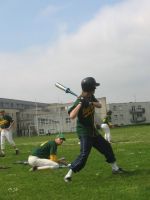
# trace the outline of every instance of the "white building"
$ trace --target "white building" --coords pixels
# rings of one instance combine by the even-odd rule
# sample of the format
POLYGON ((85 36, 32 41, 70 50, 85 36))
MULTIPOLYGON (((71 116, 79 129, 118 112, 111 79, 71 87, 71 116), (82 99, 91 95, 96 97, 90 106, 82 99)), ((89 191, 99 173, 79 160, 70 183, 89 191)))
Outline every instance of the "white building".
POLYGON ((126 125, 139 124, 143 124, 150 123, 150 102, 131 102, 129 103, 112 103, 108 105, 109 110, 113 111, 112 112, 112 123, 116 125, 126 125))
MULTIPOLYGON (((52 134, 60 132, 76 132, 76 120, 70 120, 68 113, 68 109, 73 103, 60 104, 56 103, 50 104, 35 102, 26 101, 9 99, 0 98, 0 110, 5 110, 15 121, 15 127, 14 131, 17 136, 37 135, 52 134)), ((120 103, 116 103, 106 104, 106 97, 98 98, 98 99, 102 104, 102 109, 95 109, 96 113, 95 118, 99 125, 102 120, 101 120, 106 114, 107 110, 112 110, 112 123, 119 126, 123 125, 142 124, 150 123, 150 102, 140 102, 120 103)))

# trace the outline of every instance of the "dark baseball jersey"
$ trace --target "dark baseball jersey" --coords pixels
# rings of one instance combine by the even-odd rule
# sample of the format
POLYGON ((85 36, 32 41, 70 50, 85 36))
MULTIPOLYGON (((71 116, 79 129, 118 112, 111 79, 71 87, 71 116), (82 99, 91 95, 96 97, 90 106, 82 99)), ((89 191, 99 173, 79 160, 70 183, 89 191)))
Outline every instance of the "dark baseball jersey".
POLYGON ((38 147, 33 150, 32 155, 35 156, 39 157, 40 158, 44 158, 49 159, 51 155, 56 155, 57 153, 57 145, 55 141, 45 141, 47 142, 43 143, 38 147))
POLYGON ((111 116, 110 115, 106 115, 106 117, 104 117, 103 122, 105 124, 109 124, 107 125, 111 124, 111 116))
MULTIPOLYGON (((77 133, 79 137, 85 135, 95 136, 95 135, 99 134, 99 133, 95 126, 94 119, 94 115, 95 109, 93 104, 91 104, 88 106, 84 106, 84 104, 83 104, 80 109, 77 117, 77 133)), ((80 101, 80 99, 77 99, 73 105, 68 111, 69 115, 71 111, 77 106, 80 101)), ((98 100, 93 96, 95 95, 93 95, 90 100, 92 102, 98 102, 98 100)))
POLYGON ((0 120, 0 126, 2 129, 9 128, 10 124, 15 120, 11 119, 13 118, 8 115, 3 115, 1 119, 0 120))

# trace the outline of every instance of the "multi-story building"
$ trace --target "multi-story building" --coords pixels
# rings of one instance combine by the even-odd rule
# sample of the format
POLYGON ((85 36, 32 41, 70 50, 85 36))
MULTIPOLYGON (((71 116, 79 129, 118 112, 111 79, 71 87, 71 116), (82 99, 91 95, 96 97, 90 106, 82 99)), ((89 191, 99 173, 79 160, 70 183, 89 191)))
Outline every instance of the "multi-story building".
MULTIPOLYGON (((59 132, 74 132, 76 129, 76 120, 70 120, 68 113, 68 108, 73 104, 71 103, 62 104, 54 103, 50 104, 46 103, 33 102, 27 101, 0 98, 0 110, 5 110, 15 121, 15 134, 19 136, 33 135, 37 135, 52 134, 59 132)), ((124 125, 139 124, 150 123, 150 102, 140 102, 120 103, 116 103, 106 104, 106 99, 107 98, 103 97, 98 99, 102 104, 102 109, 96 109, 96 113, 95 118, 97 123, 101 123, 101 119, 105 116, 108 109, 112 111, 112 123, 119 126, 124 125)))
POLYGON ((112 103, 108 105, 109 108, 112 112, 112 123, 121 126, 119 125, 124 125, 141 124, 150 123, 150 102, 132 102, 128 103, 112 103))
MULTIPOLYGON (((76 120, 70 120, 68 113, 68 108, 72 105, 73 101, 72 103, 60 104, 56 103, 50 104, 35 102, 26 101, 9 99, 0 98, 0 109, 2 110, 4 109, 15 121, 15 127, 14 131, 17 136, 40 135, 49 134, 53 134, 59 132, 74 132, 76 129, 76 120)), ((99 119, 105 115, 106 113, 106 99, 104 96, 103 98, 99 98, 102 104, 102 109, 96 109, 96 118, 99 119)))
POLYGON ((15 134, 19 136, 19 135, 26 134, 28 133, 27 128, 25 130, 25 127, 27 126, 27 122, 28 120, 29 127, 31 122, 29 122, 32 118, 32 121, 34 117, 35 119, 36 113, 36 108, 39 107, 43 109, 49 105, 50 104, 35 102, 19 100, 9 99, 4 98, 0 98, 0 110, 5 110, 15 121, 14 130, 15 134), (26 113, 26 120, 22 120, 24 119, 24 112, 25 110, 29 110, 29 113, 26 113))

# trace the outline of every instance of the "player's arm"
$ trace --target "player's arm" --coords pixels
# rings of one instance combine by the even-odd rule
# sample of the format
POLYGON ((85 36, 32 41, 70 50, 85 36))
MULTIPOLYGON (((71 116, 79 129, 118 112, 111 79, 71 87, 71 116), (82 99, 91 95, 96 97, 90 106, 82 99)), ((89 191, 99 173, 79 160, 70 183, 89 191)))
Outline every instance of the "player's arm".
POLYGON ((61 157, 63 158, 58 159, 57 163, 65 165, 68 165, 68 162, 65 157, 61 157))
POLYGON ((81 107, 81 104, 83 103, 79 102, 75 108, 69 113, 69 115, 71 119, 75 119, 77 116, 81 107))
POLYGON ((110 122, 108 122, 109 129, 110 128, 114 128, 114 125, 110 122))
POLYGON ((102 105, 99 101, 97 102, 93 102, 91 103, 95 106, 93 107, 100 108, 102 107, 102 105))
POLYGON ((96 96, 93 96, 92 99, 92 103, 94 106, 94 107, 98 108, 102 108, 102 105, 100 101, 97 101, 99 100, 94 97, 96 96))
POLYGON ((51 156, 50 154, 50 160, 54 161, 55 162, 59 161, 58 160, 56 155, 52 154, 51 156))
POLYGON ((63 157, 59 159, 58 159, 56 155, 50 155, 50 160, 51 160, 58 163, 59 164, 68 165, 68 164, 67 160, 63 157))
POLYGON ((81 107, 82 101, 81 103, 80 99, 77 99, 74 104, 71 108, 69 108, 68 112, 70 119, 75 119, 76 118, 81 107))
POLYGON ((10 121, 10 126, 6 129, 9 130, 13 127, 15 122, 14 121, 13 119, 11 123, 10 121))

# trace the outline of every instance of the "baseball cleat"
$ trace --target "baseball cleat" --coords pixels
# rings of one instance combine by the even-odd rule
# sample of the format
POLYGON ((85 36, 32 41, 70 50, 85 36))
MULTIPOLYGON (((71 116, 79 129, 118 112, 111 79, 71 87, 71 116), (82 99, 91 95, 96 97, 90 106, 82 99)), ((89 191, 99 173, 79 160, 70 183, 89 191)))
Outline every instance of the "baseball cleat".
POLYGON ((72 181, 72 177, 64 177, 64 181, 67 182, 71 182, 72 181))
POLYGON ((127 172, 121 168, 117 169, 119 170, 112 170, 112 173, 115 174, 123 174, 127 172))
POLYGON ((37 170, 37 166, 35 166, 31 168, 28 170, 31 172, 33 172, 37 170))
POLYGON ((71 165, 71 163, 70 163, 67 165, 68 169, 71 165))
POLYGON ((15 152, 16 155, 20 154, 19 153, 19 149, 16 149, 15 152))

